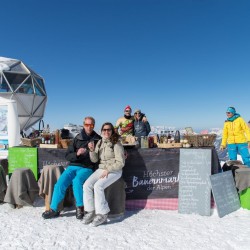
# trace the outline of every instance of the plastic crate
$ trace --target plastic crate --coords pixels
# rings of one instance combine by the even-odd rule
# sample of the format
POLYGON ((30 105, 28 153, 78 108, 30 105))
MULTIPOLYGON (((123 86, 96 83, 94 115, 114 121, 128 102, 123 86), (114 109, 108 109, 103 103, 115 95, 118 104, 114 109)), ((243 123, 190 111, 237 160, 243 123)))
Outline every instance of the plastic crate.
POLYGON ((248 188, 244 190, 240 193, 240 199, 241 207, 250 210, 250 188, 248 188))

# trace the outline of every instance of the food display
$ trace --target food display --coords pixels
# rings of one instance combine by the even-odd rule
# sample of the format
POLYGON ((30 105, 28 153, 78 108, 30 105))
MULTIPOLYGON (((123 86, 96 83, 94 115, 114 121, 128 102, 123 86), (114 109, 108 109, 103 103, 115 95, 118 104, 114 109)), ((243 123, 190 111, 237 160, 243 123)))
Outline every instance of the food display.
POLYGON ((120 139, 121 143, 126 146, 135 146, 136 144, 136 138, 134 136, 128 135, 130 136, 122 136, 120 139))

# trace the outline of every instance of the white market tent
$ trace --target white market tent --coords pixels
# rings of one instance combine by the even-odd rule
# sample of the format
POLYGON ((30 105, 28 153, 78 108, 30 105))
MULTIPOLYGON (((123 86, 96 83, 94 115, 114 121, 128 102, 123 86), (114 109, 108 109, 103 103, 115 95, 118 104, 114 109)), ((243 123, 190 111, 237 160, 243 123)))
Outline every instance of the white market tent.
POLYGON ((35 124, 43 118, 45 110, 47 100, 47 96, 43 78, 36 73, 30 68, 21 61, 20 60, 2 57, 0 57, 0 97, 7 99, 15 100, 17 104, 17 110, 20 127, 20 131, 26 130, 35 124))

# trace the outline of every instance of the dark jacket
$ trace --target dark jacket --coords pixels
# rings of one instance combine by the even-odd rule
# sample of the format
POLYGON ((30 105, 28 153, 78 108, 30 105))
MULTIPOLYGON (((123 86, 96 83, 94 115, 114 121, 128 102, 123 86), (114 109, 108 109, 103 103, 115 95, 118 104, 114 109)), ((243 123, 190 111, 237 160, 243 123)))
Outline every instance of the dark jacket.
POLYGON ((101 135, 100 137, 94 130, 90 136, 86 134, 84 129, 83 128, 82 132, 75 136, 74 140, 73 140, 72 144, 70 144, 67 150, 65 158, 70 162, 70 165, 78 166, 87 168, 91 168, 93 169, 96 167, 94 163, 91 162, 89 155, 89 150, 86 151, 83 155, 77 156, 76 154, 78 149, 80 148, 84 148, 88 149, 88 143, 93 140, 94 140, 96 145, 97 141, 101 139, 101 135))
POLYGON ((148 134, 149 134, 151 130, 149 122, 147 120, 146 122, 142 121, 143 116, 142 114, 138 121, 135 118, 134 123, 134 131, 135 137, 148 136, 148 134))

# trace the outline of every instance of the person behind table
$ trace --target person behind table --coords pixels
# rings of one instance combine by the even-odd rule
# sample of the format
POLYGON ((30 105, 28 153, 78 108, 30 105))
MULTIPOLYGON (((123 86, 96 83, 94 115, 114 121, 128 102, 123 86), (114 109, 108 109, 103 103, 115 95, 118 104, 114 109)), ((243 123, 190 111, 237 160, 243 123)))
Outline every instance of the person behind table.
POLYGON ((223 150, 226 148, 226 144, 227 144, 228 152, 230 160, 237 160, 237 152, 241 155, 244 165, 246 165, 250 168, 250 155, 248 149, 249 146, 250 148, 250 131, 246 123, 242 117, 241 118, 240 114, 236 113, 236 109, 233 107, 229 107, 226 112, 227 118, 227 119, 224 124, 223 132, 222 136, 222 140, 221 144, 220 149, 223 150))
POLYGON ((67 188, 72 184, 73 188, 73 191, 76 203, 76 219, 82 219, 84 214, 83 191, 82 187, 87 178, 92 174, 95 167, 95 164, 91 162, 89 154, 88 144, 91 140, 96 142, 102 138, 94 131, 95 121, 94 117, 84 117, 83 130, 77 135, 75 137, 72 144, 68 148, 66 154, 66 158, 70 163, 66 170, 62 174, 55 185, 49 211, 45 211, 42 215, 43 219, 47 219, 59 216, 60 212, 58 208, 59 203, 64 199, 67 188))
POLYGON ((134 131, 133 126, 133 119, 134 119, 132 115, 131 114, 132 110, 130 106, 128 105, 127 105, 124 110, 124 116, 119 118, 116 123, 115 127, 115 131, 121 135, 123 137, 125 137, 131 135, 133 136, 134 131))
POLYGON ((122 173, 122 169, 125 164, 125 160, 124 149, 122 145, 118 140, 119 136, 115 131, 114 126, 109 122, 107 122, 102 125, 101 131, 102 135, 102 139, 97 143, 96 147, 91 143, 88 144, 90 153, 90 158, 92 162, 99 162, 98 168, 86 181, 83 186, 84 191, 85 211, 87 212, 83 218, 83 223, 86 224, 92 223, 90 224, 94 226, 97 226, 106 222, 108 214, 110 210, 108 203, 105 198, 104 190, 113 183, 121 177, 122 173))
POLYGON ((150 134, 151 129, 150 125, 148 121, 143 121, 144 114, 143 113, 142 114, 140 109, 136 109, 134 113, 134 133, 135 137, 139 139, 139 142, 142 136, 148 136, 149 132, 150 134))
MULTIPOLYGON (((132 110, 130 106, 128 105, 127 105, 124 110, 124 116, 119 118, 116 123, 115 127, 115 131, 121 135, 123 137, 129 136, 133 136, 134 134, 134 117, 132 114, 132 110)), ((148 120, 146 118, 144 114, 143 119, 144 122, 148 120)))

